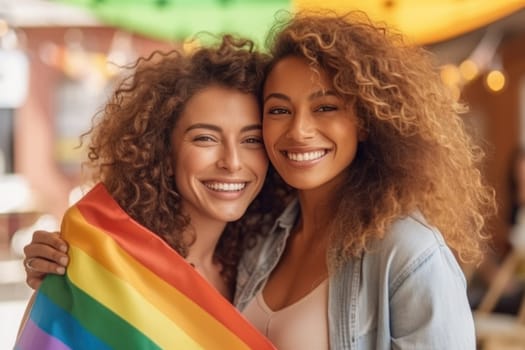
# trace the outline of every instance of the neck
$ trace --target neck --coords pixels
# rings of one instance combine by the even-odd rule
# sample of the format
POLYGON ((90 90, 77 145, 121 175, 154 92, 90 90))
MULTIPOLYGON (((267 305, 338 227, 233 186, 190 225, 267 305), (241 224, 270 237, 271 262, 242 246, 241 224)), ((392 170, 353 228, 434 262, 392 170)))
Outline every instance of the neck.
POLYGON ((299 202, 301 210, 301 230, 304 235, 312 235, 312 239, 319 240, 319 236, 320 232, 325 231, 333 217, 333 213, 335 209, 334 204, 335 199, 331 191, 327 191, 322 188, 309 190, 302 190, 298 192, 299 202))
POLYGON ((209 266, 213 265, 213 258, 217 244, 226 226, 227 222, 222 220, 219 220, 199 210, 191 205, 183 205, 182 211, 189 216, 190 224, 183 234, 186 242, 191 242, 188 248, 188 253, 185 259, 196 266, 209 266))
POLYGON ((306 235, 311 234, 313 239, 320 240, 319 234, 322 234, 324 238, 328 239, 327 229, 334 217, 334 213, 336 209, 336 205, 346 176, 346 171, 342 171, 341 173, 327 182, 315 188, 309 189, 302 189, 298 190, 298 194, 301 211, 302 229, 306 235))
POLYGON ((191 216, 191 223, 185 234, 189 237, 193 236, 194 240, 189 248, 186 260, 192 264, 202 267, 205 266, 212 266, 214 263, 213 258, 217 244, 227 223, 213 220, 203 221, 205 220, 195 220, 191 216))
POLYGON ((187 242, 192 242, 188 249, 188 253, 186 257, 187 262, 194 266, 196 271, 221 293, 225 298, 231 299, 231 291, 221 274, 222 265, 214 260, 214 256, 217 244, 225 228, 227 222, 218 220, 191 208, 185 208, 185 213, 190 217, 190 225, 184 233, 185 238, 187 238, 187 242))

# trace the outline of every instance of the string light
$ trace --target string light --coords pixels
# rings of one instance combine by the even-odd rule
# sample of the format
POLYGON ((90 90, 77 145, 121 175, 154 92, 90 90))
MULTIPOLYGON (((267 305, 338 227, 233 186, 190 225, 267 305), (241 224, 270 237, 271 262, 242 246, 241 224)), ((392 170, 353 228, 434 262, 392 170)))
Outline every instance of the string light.
POLYGON ((479 68, 477 64, 473 60, 469 59, 467 59, 460 64, 459 69, 463 78, 467 81, 470 81, 474 79, 479 73, 479 68))
POLYGON ((506 77, 502 70, 494 69, 496 70, 491 70, 486 76, 485 81, 486 85, 491 91, 496 92, 500 92, 505 87, 506 83, 506 77))
POLYGON ((501 56, 497 53, 493 58, 491 63, 489 72, 485 75, 485 84, 488 89, 493 92, 499 92, 503 90, 506 84, 506 75, 504 72, 501 56))
POLYGON ((459 85, 461 81, 461 75, 459 71, 458 67, 452 64, 446 64, 448 65, 444 65, 441 69, 440 74, 442 80, 446 85, 450 87, 459 85))
POLYGON ((458 101, 461 95, 462 78, 460 72, 459 68, 456 66, 451 64, 447 64, 442 67, 440 73, 440 77, 443 82, 449 89, 454 99, 454 100, 458 101))

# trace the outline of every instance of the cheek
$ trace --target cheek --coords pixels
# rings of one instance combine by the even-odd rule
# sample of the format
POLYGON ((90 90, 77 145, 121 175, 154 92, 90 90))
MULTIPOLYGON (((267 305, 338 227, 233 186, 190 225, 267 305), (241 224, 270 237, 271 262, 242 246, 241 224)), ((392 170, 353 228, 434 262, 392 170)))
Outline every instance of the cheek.
POLYGON ((273 150, 276 142, 279 137, 280 133, 280 129, 278 125, 274 122, 264 122, 263 120, 263 139, 266 150, 270 159, 272 159, 273 150))
POLYGON ((281 133, 280 129, 283 128, 279 125, 282 124, 275 120, 273 120, 269 118, 264 118, 263 121, 262 125, 262 129, 263 139, 265 143, 271 143, 277 138, 278 138, 281 133))
POLYGON ((247 164, 249 164, 249 166, 257 176, 258 178, 263 180, 266 175, 268 169, 269 161, 265 150, 261 148, 261 150, 255 153, 256 154, 251 153, 246 155, 246 159, 248 160, 247 164))
POLYGON ((180 151, 173 163, 175 171, 177 183, 180 181, 186 181, 182 179, 191 177, 198 173, 200 169, 201 169, 208 165, 213 159, 209 152, 195 151, 185 149, 180 151))
POLYGON ((353 148, 357 146, 358 142, 361 141, 362 133, 358 128, 356 122, 352 120, 353 121, 345 120, 341 120, 337 123, 333 123, 331 130, 332 134, 335 135, 336 139, 341 141, 349 147, 353 148))

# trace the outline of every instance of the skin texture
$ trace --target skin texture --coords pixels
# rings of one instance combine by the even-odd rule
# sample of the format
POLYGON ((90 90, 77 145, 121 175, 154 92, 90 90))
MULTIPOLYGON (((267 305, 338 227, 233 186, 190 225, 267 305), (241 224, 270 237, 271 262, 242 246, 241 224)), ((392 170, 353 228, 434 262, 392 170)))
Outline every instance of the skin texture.
POLYGON ((202 216, 207 219, 214 219, 222 223, 238 220, 255 197, 262 187, 269 162, 263 146, 259 108, 255 96, 225 89, 220 87, 210 87, 200 92, 189 100, 172 134, 173 153, 172 158, 178 192, 181 196, 183 210, 191 216, 195 225, 196 218, 202 216), (227 185, 236 186, 234 191, 224 189, 227 185))
POLYGON ((299 190, 317 190, 324 191, 323 186, 331 187, 337 186, 344 177, 344 171, 352 162, 355 156, 359 139, 357 121, 353 107, 336 94, 329 79, 323 74, 319 77, 311 69, 305 60, 295 57, 288 57, 277 63, 267 78, 264 89, 263 126, 265 143, 269 157, 277 170, 288 184, 299 190))

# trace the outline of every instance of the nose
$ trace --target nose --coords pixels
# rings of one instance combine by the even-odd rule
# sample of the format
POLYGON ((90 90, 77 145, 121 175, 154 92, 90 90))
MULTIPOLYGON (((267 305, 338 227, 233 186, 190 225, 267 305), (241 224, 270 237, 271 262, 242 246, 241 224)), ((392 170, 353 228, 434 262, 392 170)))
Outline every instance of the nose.
POLYGON ((222 147, 221 154, 217 163, 217 167, 228 170, 229 172, 233 172, 242 169, 242 162, 241 158, 240 151, 237 146, 233 145, 225 145, 222 147))
POLYGON ((287 137, 298 141, 307 139, 312 138, 315 132, 315 121, 313 117, 308 110, 299 110, 292 116, 287 134, 287 137))

